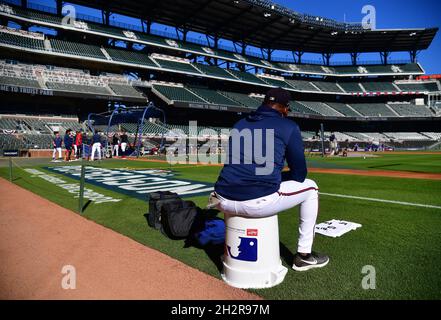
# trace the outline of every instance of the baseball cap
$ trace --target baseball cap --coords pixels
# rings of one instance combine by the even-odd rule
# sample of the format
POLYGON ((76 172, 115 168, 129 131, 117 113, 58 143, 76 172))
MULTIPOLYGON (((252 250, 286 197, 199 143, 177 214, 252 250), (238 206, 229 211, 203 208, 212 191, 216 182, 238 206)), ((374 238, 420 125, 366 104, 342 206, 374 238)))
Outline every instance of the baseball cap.
POLYGON ((265 103, 270 103, 270 102, 274 103, 278 103, 284 105, 288 105, 291 99, 291 94, 286 90, 282 88, 271 88, 267 93, 264 100, 265 103))

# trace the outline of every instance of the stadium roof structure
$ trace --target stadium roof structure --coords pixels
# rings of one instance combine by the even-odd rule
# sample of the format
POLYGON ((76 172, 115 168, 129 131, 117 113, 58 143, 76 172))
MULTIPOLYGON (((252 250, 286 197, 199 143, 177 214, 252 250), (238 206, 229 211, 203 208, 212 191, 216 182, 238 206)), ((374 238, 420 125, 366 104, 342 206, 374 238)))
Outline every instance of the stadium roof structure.
POLYGON ((374 52, 391 52, 402 51, 415 52, 428 49, 439 28, 414 29, 366 30, 360 24, 353 24, 343 23, 321 17, 300 14, 266 0, 146 0, 142 1, 126 0, 73 0, 70 2, 99 9, 107 12, 118 13, 176 27, 181 30, 198 32, 265 49, 318 53, 351 53, 374 52))

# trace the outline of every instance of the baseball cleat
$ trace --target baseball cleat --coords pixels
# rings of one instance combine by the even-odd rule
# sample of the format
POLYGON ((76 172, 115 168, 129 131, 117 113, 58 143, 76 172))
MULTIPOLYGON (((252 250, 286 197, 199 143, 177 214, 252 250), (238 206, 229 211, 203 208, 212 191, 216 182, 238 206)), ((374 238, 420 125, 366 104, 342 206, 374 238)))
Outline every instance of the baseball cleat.
POLYGON ((323 267, 327 265, 329 261, 329 257, 318 253, 312 252, 313 253, 306 255, 308 256, 303 256, 298 253, 295 255, 294 262, 292 268, 296 271, 306 271, 315 268, 319 268, 323 267))

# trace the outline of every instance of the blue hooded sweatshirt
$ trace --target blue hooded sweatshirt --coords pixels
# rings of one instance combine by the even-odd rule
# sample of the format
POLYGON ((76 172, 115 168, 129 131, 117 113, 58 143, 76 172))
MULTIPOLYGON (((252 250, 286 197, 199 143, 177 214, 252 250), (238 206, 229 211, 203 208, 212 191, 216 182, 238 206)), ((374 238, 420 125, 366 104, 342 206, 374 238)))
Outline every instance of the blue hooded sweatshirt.
POLYGON ((66 148, 68 149, 72 148, 73 142, 73 136, 72 138, 69 134, 65 134, 64 139, 64 143, 66 148))
POLYGON ((95 133, 92 138, 92 140, 93 144, 97 143, 101 143, 101 135, 100 135, 97 133, 95 133))
MULTIPOLYGON (((258 198, 266 196, 278 191, 282 180, 282 171, 286 160, 288 164, 290 171, 284 176, 284 180, 292 180, 303 183, 307 175, 307 170, 302 137, 298 125, 293 121, 283 117, 279 112, 265 105, 261 105, 257 110, 235 124, 234 129, 241 131, 244 129, 251 129, 253 141, 253 155, 254 155, 256 146, 256 133, 255 129, 274 129, 274 157, 273 170, 267 174, 261 175, 256 174, 256 169, 265 167, 265 164, 262 165, 260 159, 257 163, 254 156, 250 161, 245 155, 243 142, 240 143, 240 152, 233 152, 232 143, 232 135, 230 135, 227 159, 227 163, 225 164, 215 185, 215 191, 221 196, 229 200, 244 201, 258 198), (246 157, 249 161, 244 161, 246 157)), ((265 155, 266 145, 266 133, 261 140, 262 145, 263 155, 265 155)))
POLYGON ((62 138, 60 137, 55 137, 53 141, 54 141, 55 148, 61 148, 62 146, 62 138))

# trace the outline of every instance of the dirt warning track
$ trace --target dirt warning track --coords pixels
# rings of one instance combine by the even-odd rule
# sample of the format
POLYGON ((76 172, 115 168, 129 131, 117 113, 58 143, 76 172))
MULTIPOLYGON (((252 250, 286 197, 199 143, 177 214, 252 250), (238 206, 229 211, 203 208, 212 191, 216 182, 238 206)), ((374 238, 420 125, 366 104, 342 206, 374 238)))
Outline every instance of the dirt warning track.
MULTIPOLYGON (((380 170, 363 170, 345 169, 341 169, 321 168, 309 167, 307 172, 316 173, 334 174, 351 175, 363 176, 386 177, 399 178, 420 179, 437 180, 441 180, 441 173, 423 173, 406 171, 380 170)), ((215 164, 193 163, 188 163, 193 166, 189 166, 179 167, 179 169, 186 168, 192 168, 196 166, 209 166, 222 167, 224 164, 215 164)), ((168 162, 164 160, 136 159, 127 159, 129 160, 145 162, 154 162, 167 164, 168 162)), ((173 169, 177 167, 172 166, 166 167, 165 166, 161 169, 173 169)), ((284 170, 290 170, 287 166, 284 170)))
POLYGON ((401 178, 420 179, 437 180, 441 180, 441 174, 431 173, 423 173, 400 171, 374 170, 363 170, 341 169, 317 168, 309 168, 308 171, 312 173, 340 174, 349 175, 367 176, 384 177, 401 178))
POLYGON ((0 262, 0 299, 184 299, 216 299, 221 300, 244 299, 260 299, 260 297, 241 290, 230 287, 220 280, 203 273, 155 250, 149 248, 113 231, 84 218, 72 212, 0 178, 0 262), (76 289, 62 289, 63 276, 62 268, 67 265, 75 266, 76 275, 76 289))

